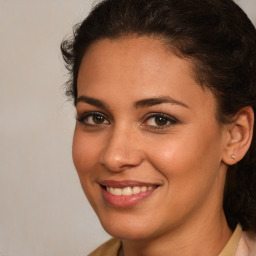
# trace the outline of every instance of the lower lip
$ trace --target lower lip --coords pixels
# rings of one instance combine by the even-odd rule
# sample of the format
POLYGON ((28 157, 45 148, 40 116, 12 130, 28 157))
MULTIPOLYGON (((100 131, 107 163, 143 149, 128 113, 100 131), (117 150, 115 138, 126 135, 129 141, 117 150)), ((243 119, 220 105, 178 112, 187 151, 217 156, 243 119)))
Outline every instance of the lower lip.
POLYGON ((149 190, 148 190, 144 192, 140 192, 140 193, 134 195, 126 196, 120 195, 122 196, 116 196, 108 192, 107 190, 103 189, 102 190, 104 199, 112 206, 116 207, 125 208, 133 206, 144 200, 150 196, 156 189, 157 188, 149 190))

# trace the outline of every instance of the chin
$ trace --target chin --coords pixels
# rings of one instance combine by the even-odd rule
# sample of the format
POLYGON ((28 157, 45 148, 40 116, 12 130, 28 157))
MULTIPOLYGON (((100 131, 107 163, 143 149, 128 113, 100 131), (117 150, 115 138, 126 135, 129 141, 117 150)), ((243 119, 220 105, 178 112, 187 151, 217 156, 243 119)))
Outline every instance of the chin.
POLYGON ((134 227, 129 229, 126 227, 118 226, 120 227, 104 227, 105 231, 113 237, 114 237, 121 240, 146 240, 150 238, 151 236, 150 232, 145 231, 147 230, 142 230, 134 227))
POLYGON ((146 221, 140 220, 140 218, 129 217, 125 218, 120 218, 116 217, 112 219, 114 220, 108 219, 100 219, 102 225, 105 231, 112 236, 119 239, 124 240, 144 240, 149 239, 155 235, 156 233, 154 227, 151 225, 146 221))

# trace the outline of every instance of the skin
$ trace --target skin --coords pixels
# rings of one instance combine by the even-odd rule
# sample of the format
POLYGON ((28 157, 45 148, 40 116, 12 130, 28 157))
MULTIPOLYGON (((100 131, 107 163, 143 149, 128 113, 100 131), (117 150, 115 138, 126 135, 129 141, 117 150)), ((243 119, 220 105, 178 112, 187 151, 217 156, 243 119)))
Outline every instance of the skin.
POLYGON ((85 54, 80 67, 78 78, 78 101, 76 107, 78 119, 74 133, 73 148, 73 159, 84 191, 89 201, 99 218, 103 227, 109 234, 122 240, 120 255, 185 255, 218 255, 232 234, 226 221, 222 207, 223 193, 227 168, 223 160, 229 136, 227 126, 219 124, 216 118, 216 101, 212 93, 198 85, 194 78, 191 63, 170 53, 159 40, 147 37, 130 37, 115 39, 104 39, 92 44, 85 54), (124 208, 111 206, 104 198, 100 184, 102 180, 134 180, 158 185, 151 195, 133 206, 124 208), (174 103, 162 102, 152 105, 135 103, 145 99, 167 97, 175 99, 174 103), (159 118, 148 116, 152 113, 163 113, 168 116, 159 125, 159 118), (97 100, 92 101, 84 100, 80 97, 89 97, 97 100), (168 121, 169 117, 177 121, 168 121), (101 114, 90 114, 95 111, 101 114))

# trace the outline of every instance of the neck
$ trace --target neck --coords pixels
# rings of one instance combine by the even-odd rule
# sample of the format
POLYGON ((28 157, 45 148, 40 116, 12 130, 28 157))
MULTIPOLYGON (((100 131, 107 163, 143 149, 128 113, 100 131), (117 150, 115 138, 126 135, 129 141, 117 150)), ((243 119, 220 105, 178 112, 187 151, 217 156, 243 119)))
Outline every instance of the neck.
POLYGON ((122 240, 122 247, 118 256, 153 256, 158 255, 165 256, 199 256, 203 255, 214 256, 219 255, 233 233, 228 226, 223 210, 219 216, 209 216, 204 220, 200 219, 189 223, 184 227, 184 225, 177 227, 170 232, 148 240, 139 240, 135 241, 127 240, 122 240))

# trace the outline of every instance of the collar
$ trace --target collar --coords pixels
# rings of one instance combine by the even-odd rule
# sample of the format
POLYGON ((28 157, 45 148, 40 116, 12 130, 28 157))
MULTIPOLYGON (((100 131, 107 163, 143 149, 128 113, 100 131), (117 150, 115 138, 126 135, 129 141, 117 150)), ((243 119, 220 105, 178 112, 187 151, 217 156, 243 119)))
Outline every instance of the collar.
POLYGON ((242 228, 240 224, 238 224, 236 228, 231 237, 222 251, 219 255, 220 256, 235 256, 238 246, 239 242, 242 232, 242 228))

